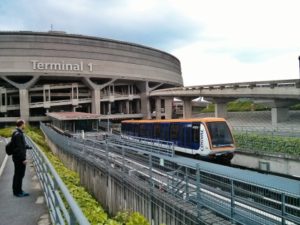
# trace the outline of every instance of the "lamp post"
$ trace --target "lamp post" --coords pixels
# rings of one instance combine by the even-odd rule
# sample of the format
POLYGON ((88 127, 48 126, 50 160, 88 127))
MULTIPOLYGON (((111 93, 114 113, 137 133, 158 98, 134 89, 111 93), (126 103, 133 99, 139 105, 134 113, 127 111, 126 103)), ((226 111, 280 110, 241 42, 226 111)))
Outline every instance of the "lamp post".
POLYGON ((298 57, 299 65, 299 80, 300 78, 300 56, 298 57))

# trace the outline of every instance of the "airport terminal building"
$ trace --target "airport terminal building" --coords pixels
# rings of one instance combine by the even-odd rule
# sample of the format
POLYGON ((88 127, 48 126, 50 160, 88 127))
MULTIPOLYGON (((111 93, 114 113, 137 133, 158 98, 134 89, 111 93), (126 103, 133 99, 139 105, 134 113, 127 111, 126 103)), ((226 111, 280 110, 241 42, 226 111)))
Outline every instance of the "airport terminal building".
POLYGON ((170 118, 172 114, 172 98, 162 98, 155 100, 148 97, 151 91, 159 89, 179 86, 183 86, 180 63, 178 59, 168 53, 148 47, 136 44, 113 40, 87 36, 68 34, 61 32, 24 32, 0 32, 0 124, 16 121, 19 117, 32 122, 48 120, 47 113, 56 112, 86 112, 100 115, 100 119, 111 119, 150 118, 157 105, 162 108, 161 117, 170 118))

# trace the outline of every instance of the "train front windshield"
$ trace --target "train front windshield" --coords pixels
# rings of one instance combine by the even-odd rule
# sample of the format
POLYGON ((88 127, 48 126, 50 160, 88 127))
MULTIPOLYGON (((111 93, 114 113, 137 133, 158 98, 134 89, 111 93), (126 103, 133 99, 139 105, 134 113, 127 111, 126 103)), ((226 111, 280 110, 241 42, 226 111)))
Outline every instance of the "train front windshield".
POLYGON ((207 125, 210 135, 213 147, 220 147, 233 146, 234 143, 233 140, 230 130, 226 122, 221 122, 208 122, 207 125))

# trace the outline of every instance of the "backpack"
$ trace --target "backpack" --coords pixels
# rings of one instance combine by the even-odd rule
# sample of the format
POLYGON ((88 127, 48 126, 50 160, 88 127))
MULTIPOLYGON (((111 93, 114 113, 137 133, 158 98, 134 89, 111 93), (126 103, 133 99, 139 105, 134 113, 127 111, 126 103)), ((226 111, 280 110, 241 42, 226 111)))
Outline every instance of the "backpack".
POLYGON ((5 147, 6 153, 8 155, 12 155, 14 152, 14 148, 15 148, 14 144, 15 145, 12 139, 13 139, 13 136, 18 132, 16 131, 15 131, 12 136, 10 141, 9 142, 5 147))

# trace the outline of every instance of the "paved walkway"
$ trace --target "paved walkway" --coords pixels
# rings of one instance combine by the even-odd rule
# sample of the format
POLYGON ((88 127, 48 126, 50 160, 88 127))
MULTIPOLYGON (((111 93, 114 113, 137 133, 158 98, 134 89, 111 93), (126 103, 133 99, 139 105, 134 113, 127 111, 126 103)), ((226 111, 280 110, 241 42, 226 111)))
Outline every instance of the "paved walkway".
MULTIPOLYGON (((12 192, 12 179, 14 171, 14 166, 11 157, 8 157, 7 163, 5 164, 2 175, 0 173, 0 225, 47 225, 51 224, 47 208, 42 190, 34 169, 32 163, 29 163, 26 168, 26 173, 23 182, 23 187, 24 191, 30 193, 30 196, 21 198, 15 197, 12 192)), ((3 139, 0 139, 0 152, 4 152, 4 144, 3 139)), ((0 169, 4 160, 0 158, 0 169)), ((29 159, 31 158, 29 154, 29 159)))

